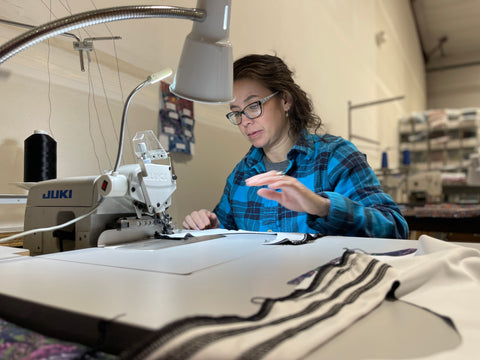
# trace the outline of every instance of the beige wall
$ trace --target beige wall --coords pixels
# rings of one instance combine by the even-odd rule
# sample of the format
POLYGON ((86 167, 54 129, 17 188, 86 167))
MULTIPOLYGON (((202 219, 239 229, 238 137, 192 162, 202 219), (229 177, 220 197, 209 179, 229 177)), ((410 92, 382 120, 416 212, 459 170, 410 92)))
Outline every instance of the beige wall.
MULTIPOLYGON (((388 148, 392 163, 396 162, 397 118, 413 111, 425 109, 425 74, 408 0, 232 0, 231 37, 235 58, 251 53, 277 53, 294 69, 298 83, 311 95, 317 111, 324 121, 326 131, 348 138, 347 104, 367 102, 405 94, 405 100, 353 112, 354 133, 378 140, 382 145, 376 147, 358 142, 359 148, 367 154, 372 167, 378 167, 381 151, 388 148), (378 46, 374 37, 382 30, 387 40, 378 46)), ((0 66, 0 139, 2 171, 0 193, 22 193, 21 189, 8 184, 23 180, 23 141, 35 129, 52 130, 58 145, 58 177, 95 174, 111 168, 116 156, 118 130, 124 99, 133 88, 149 74, 165 67, 176 68, 185 34, 190 31, 191 24, 185 21, 168 19, 129 20, 128 21, 95 26, 76 32, 80 37, 119 35, 123 40, 96 42, 89 73, 79 71, 78 53, 73 51, 71 39, 59 37, 26 50, 0 66), (115 53, 118 57, 120 71, 118 75, 115 53)), ((196 104, 195 156, 173 155, 179 184, 170 212, 178 224, 190 210, 201 207, 212 208, 221 194, 226 176, 248 148, 248 144, 224 116, 228 107, 196 104)), ((137 94, 130 108, 128 143, 136 130, 156 129, 159 100, 158 88, 151 86, 137 94)), ((39 24, 50 20, 49 12, 42 3, 35 0, 16 1, 0 0, 1 17, 20 22, 39 24)), ((0 42, 3 43, 24 31, 7 25, 0 25, 0 42)), ((142 1, 141 4, 165 4, 195 7, 195 1, 142 1)), ((131 1, 94 0, 97 8, 119 5, 130 5, 131 1)), ((0 222, 0 227, 21 223, 21 207, 14 216, 0 222)), ((71 2, 73 13, 91 9, 91 2, 71 2)), ((53 1, 53 15, 60 17, 68 14, 59 2, 53 1)), ((12 210, 3 206, 0 216, 4 220, 12 210)), ((134 161, 128 145, 125 151, 126 162, 134 161)))
POLYGON ((431 72, 427 74, 427 84, 429 91, 427 109, 460 109, 465 108, 480 107, 480 79, 478 75, 480 71, 480 65, 474 66, 467 66, 449 70, 431 72))

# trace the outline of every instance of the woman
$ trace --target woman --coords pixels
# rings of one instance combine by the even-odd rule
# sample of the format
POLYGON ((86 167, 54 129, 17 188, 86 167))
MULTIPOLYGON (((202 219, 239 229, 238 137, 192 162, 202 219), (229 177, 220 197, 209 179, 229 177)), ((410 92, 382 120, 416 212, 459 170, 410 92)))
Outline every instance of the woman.
POLYGON ((183 226, 187 229, 206 229, 219 227, 236 230, 314 233, 333 235, 361 236, 391 238, 408 238, 408 227, 397 206, 388 195, 383 192, 379 182, 362 153, 351 143, 339 137, 316 134, 321 125, 321 119, 313 113, 313 106, 305 92, 294 82, 291 71, 279 57, 267 55, 249 55, 236 61, 234 65, 234 94, 236 99, 230 105, 231 112, 226 116, 252 144, 250 150, 234 169, 228 178, 221 200, 212 212, 205 209, 193 212, 184 219, 183 226))

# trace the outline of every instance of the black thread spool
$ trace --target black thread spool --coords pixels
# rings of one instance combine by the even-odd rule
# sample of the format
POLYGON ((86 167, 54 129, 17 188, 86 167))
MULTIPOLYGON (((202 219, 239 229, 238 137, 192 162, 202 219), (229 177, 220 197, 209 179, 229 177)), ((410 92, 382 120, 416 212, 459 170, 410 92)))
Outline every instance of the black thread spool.
POLYGON ((56 178, 57 174, 57 167, 56 163, 57 159, 57 145, 54 139, 49 136, 45 131, 39 130, 35 130, 33 134, 24 141, 24 182, 37 182, 56 178))

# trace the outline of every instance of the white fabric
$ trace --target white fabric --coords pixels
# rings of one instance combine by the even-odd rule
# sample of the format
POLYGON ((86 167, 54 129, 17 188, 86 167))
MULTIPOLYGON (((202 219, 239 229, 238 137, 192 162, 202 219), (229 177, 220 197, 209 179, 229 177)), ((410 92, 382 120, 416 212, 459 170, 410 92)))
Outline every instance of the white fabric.
POLYGON ((418 249, 414 256, 396 257, 376 257, 379 259, 392 265, 397 272, 400 285, 395 294, 397 298, 428 309, 452 320, 462 339, 460 346, 454 349, 420 358, 433 360, 470 359, 476 359, 480 358, 479 344, 480 340, 480 250, 457 245, 423 235, 419 239, 418 249))
POLYGON ((418 249, 415 254, 396 257, 392 256, 372 256, 360 253, 347 252, 339 266, 328 265, 323 267, 312 277, 298 286, 296 291, 286 298, 271 300, 272 307, 264 307, 265 313, 260 312, 249 318, 229 317, 201 317, 185 319, 169 325, 161 330, 154 346, 156 350, 145 358, 158 359, 166 358, 173 359, 243 359, 296 359, 305 356, 370 312, 381 303, 394 284, 400 283, 394 294, 399 299, 423 307, 451 319, 463 340, 457 348, 421 357, 428 360, 459 359, 476 359, 479 355, 478 345, 480 338, 480 250, 455 245, 426 236, 420 236, 418 249), (381 282, 371 282, 376 278, 381 282))

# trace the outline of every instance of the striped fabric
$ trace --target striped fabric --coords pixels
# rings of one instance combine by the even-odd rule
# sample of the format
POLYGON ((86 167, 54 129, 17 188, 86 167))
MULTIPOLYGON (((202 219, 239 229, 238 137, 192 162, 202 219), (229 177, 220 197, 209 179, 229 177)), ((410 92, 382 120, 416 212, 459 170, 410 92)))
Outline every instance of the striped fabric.
POLYGON ((297 179, 308 188, 318 194, 331 200, 330 214, 326 217, 322 218, 289 210, 274 201, 257 196, 258 187, 249 187, 244 183, 247 178, 266 171, 263 160, 264 150, 252 147, 229 176, 222 196, 219 203, 214 210, 223 228, 234 230, 316 233, 327 235, 339 235, 386 238, 408 238, 408 227, 398 208, 389 195, 384 193, 377 178, 364 157, 352 143, 341 138, 329 135, 319 136, 304 132, 288 154, 289 165, 285 173, 297 179))
POLYGON ((227 316, 216 317, 202 316, 188 318, 171 323, 160 330, 145 344, 141 344, 138 351, 133 350, 123 356, 129 359, 290 359, 300 358, 318 347, 379 305, 390 291, 395 283, 395 275, 391 267, 365 254, 346 251, 338 264, 327 264, 320 268, 307 284, 302 284, 287 297, 274 299, 266 299, 257 313, 249 317, 227 316))

